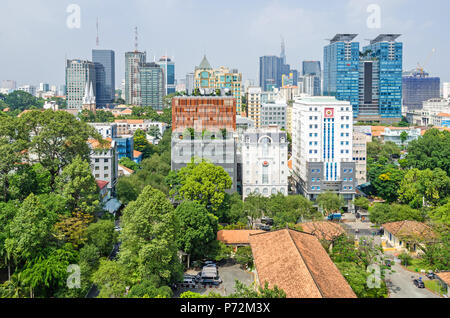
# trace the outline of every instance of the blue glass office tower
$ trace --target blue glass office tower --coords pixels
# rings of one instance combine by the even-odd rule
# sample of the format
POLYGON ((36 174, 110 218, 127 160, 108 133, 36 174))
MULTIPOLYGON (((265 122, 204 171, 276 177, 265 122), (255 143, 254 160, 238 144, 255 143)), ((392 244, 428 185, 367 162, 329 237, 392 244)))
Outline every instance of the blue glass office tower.
POLYGON ((370 41, 370 45, 364 47, 362 54, 367 58, 375 59, 378 63, 377 77, 379 94, 379 115, 382 122, 394 122, 400 120, 402 116, 402 77, 403 43, 395 41, 401 35, 397 34, 382 34, 370 41))
POLYGON ((323 94, 326 96, 335 96, 337 100, 349 101, 353 108, 355 118, 357 116, 359 101, 359 42, 352 42, 358 34, 337 34, 324 49, 324 65, 323 94))
POLYGON ((175 75, 175 63, 169 58, 165 56, 164 56, 160 58, 158 63, 164 71, 166 80, 166 90, 165 95, 169 94, 174 93, 176 92, 175 75))
POLYGON ((96 75, 96 99, 97 105, 101 107, 105 107, 114 102, 115 96, 115 52, 112 50, 107 50, 93 49, 92 52, 92 59, 95 65, 96 75))
POLYGON ((407 107, 408 111, 417 110, 421 110, 423 107, 423 102, 433 98, 440 98, 440 77, 429 77, 428 73, 423 72, 423 70, 415 70, 415 71, 403 73, 402 86, 403 84, 403 105, 407 107))
POLYGON ((276 56, 260 56, 259 75, 259 84, 263 91, 268 91, 270 87, 281 87, 282 83, 281 84, 282 76, 282 59, 276 56))
POLYGON ((313 96, 320 96, 322 93, 321 84, 322 74, 320 61, 303 61, 302 64, 302 73, 304 84, 305 86, 305 81, 309 81, 311 80, 313 81, 312 86, 312 91, 307 93, 309 93, 313 96))

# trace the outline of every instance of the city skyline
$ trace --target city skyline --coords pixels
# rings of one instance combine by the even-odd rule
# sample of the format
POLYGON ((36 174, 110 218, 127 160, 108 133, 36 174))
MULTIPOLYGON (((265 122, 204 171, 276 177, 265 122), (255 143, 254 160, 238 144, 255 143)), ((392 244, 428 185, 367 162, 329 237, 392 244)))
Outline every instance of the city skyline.
POLYGON ((125 52, 134 50, 134 27, 139 27, 139 50, 147 52, 149 62, 166 55, 175 59, 177 79, 185 78, 186 73, 192 72, 205 53, 214 67, 225 66, 238 69, 243 75, 243 80, 251 79, 258 82, 258 57, 265 55, 280 55, 280 36, 286 40, 286 62, 299 71, 302 60, 317 60, 323 62, 323 48, 334 34, 351 32, 360 35, 356 38, 364 47, 369 39, 381 33, 402 33, 401 41, 405 44, 404 71, 412 70, 419 63, 426 63, 425 70, 432 75, 441 77, 442 82, 450 82, 450 61, 444 57, 450 53, 450 44, 435 35, 448 28, 450 22, 444 18, 450 7, 448 1, 438 1, 441 5, 432 7, 418 1, 397 0, 393 1, 353 0, 337 3, 330 1, 313 4, 303 1, 292 1, 252 0, 244 2, 230 1, 225 4, 201 0, 142 1, 137 0, 124 3, 110 0, 105 8, 100 0, 93 3, 83 0, 77 2, 81 9, 81 28, 67 28, 66 21, 71 14, 66 12, 69 3, 54 0, 30 2, 5 0, 0 15, 0 39, 9 50, 3 52, 0 62, 0 80, 14 79, 18 85, 45 83, 64 84, 64 69, 65 59, 90 59, 91 49, 102 48, 114 50, 116 54, 116 87, 125 76, 125 52), (367 27, 368 6, 374 2, 381 7, 381 28, 372 28, 367 27), (100 46, 96 47, 96 28, 97 16, 99 20, 100 46), (35 52, 45 52, 45 54, 26 54, 32 46, 35 52), (152 10, 159 13, 148 20, 148 15, 152 10), (427 58, 434 47, 437 51, 432 58, 427 58), (225 48, 232 38, 236 45, 225 48), (49 46, 47 42, 54 42, 55 46, 49 46), (30 10, 21 10, 25 6, 30 10))

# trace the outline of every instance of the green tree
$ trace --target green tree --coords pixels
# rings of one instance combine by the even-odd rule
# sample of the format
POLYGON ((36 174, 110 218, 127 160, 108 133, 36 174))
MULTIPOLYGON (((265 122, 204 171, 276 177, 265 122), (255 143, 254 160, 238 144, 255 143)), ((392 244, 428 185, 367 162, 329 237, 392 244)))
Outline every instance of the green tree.
POLYGON ((119 160, 119 164, 126 167, 126 168, 130 169, 134 171, 137 171, 139 168, 139 164, 138 164, 134 161, 127 157, 124 157, 119 160))
POLYGON ((12 176, 11 172, 21 163, 24 156, 24 152, 27 148, 26 135, 18 119, 14 117, 10 117, 0 112, 0 154, 1 152, 0 161, 0 199, 6 201, 10 200, 10 184, 12 176))
POLYGON ((114 221, 110 220, 98 220, 98 221, 89 225, 86 232, 87 238, 87 242, 97 247, 99 252, 103 256, 108 256, 111 252, 115 243, 117 242, 117 235, 115 231, 115 226, 114 221))
POLYGON ((424 215, 422 211, 414 209, 407 205, 391 204, 393 205, 377 203, 369 209, 370 221, 377 224, 381 224, 406 220, 417 221, 421 222, 424 221, 424 215))
POLYGON ((78 155, 71 163, 64 168, 61 174, 56 179, 56 185, 57 193, 59 193, 67 199, 68 208, 71 211, 79 210, 93 214, 98 207, 99 203, 99 190, 89 164, 86 160, 84 160, 78 155))
POLYGON ((26 92, 18 90, 17 90, 7 95, 6 94, 5 103, 10 106, 8 107, 12 110, 17 110, 15 109, 22 111, 28 109, 32 107, 38 108, 42 108, 44 106, 43 105, 42 101, 38 101, 38 99, 32 95, 26 92))
POLYGON ((317 199, 317 203, 320 208, 324 211, 326 215, 329 215, 335 212, 339 212, 341 208, 344 204, 344 202, 343 198, 336 194, 331 192, 324 192, 319 195, 317 199))
POLYGON ((252 247, 246 246, 242 247, 239 247, 236 252, 235 255, 235 259, 237 263, 242 265, 246 268, 251 268, 253 265, 253 256, 251 248, 252 247))
POLYGON ((54 189, 55 180, 59 173, 78 156, 85 160, 89 160, 89 147, 87 142, 89 138, 93 138, 101 140, 101 136, 91 127, 85 123, 77 120, 73 115, 63 111, 55 111, 48 110, 43 112, 35 111, 29 112, 23 115, 20 123, 25 129, 29 135, 30 140, 28 152, 36 155, 39 163, 51 173, 51 187, 54 189))
POLYGON ((400 170, 397 166, 391 165, 384 166, 376 164, 376 167, 371 166, 368 175, 372 185, 375 190, 375 194, 380 197, 389 202, 393 202, 397 201, 398 197, 398 190, 405 174, 404 170, 400 170))
POLYGON ((180 230, 177 243, 179 248, 185 252, 190 254, 195 258, 204 256, 204 254, 209 244, 216 239, 217 231, 217 217, 209 213, 206 208, 198 203, 187 201, 185 201, 178 206, 175 211, 175 215, 176 215, 180 225, 180 230))
POLYGON ((67 269, 69 265, 75 263, 77 259, 76 253, 70 244, 67 244, 61 249, 51 251, 48 256, 41 255, 34 259, 28 260, 21 274, 22 283, 26 286, 30 288, 30 295, 32 298, 36 294, 41 296, 48 297, 57 288, 63 287, 67 280, 68 274, 67 269))
POLYGON ((336 265, 355 293, 358 298, 385 298, 387 295, 387 288, 384 282, 380 280, 381 288, 369 288, 367 284, 369 277, 370 273, 367 272, 364 267, 358 266, 357 264, 349 262, 343 262, 339 263, 336 263, 336 265))
POLYGON ((412 169, 407 172, 400 185, 400 189, 398 191, 400 201, 410 205, 414 208, 422 208, 424 204, 435 206, 444 198, 450 196, 450 179, 445 172, 439 168, 433 170, 427 169, 422 171, 417 169, 412 169))
POLYGON ((359 208, 363 209, 367 211, 369 209, 369 205, 370 201, 366 198, 361 196, 361 197, 356 198, 354 201, 354 205, 359 208))
POLYGON ((148 142, 146 135, 147 134, 143 130, 137 129, 134 135, 134 149, 138 151, 143 153, 143 158, 149 158, 156 151, 154 146, 148 142))
POLYGON ((168 283, 175 279, 178 279, 181 272, 181 265, 177 256, 178 249, 176 244, 179 227, 173 207, 162 192, 151 187, 147 186, 139 196, 136 201, 132 202, 125 208, 122 218, 122 230, 120 237, 122 242, 120 256, 121 263, 125 265, 132 271, 137 273, 139 277, 144 279, 154 275, 160 277, 162 281, 168 283))
POLYGON ((400 135, 400 137, 402 145, 403 146, 405 142, 408 138, 409 136, 407 132, 405 131, 403 131, 400 135))
POLYGON ((429 129, 422 137, 409 143, 407 159, 410 167, 419 169, 420 170, 433 169, 439 168, 445 171, 449 176, 450 172, 450 131, 440 131, 437 129, 429 129))
POLYGON ((191 163, 178 171, 178 175, 180 183, 179 192, 179 197, 202 204, 204 206, 208 209, 214 212, 218 211, 225 198, 225 190, 230 189, 232 185, 232 181, 229 175, 222 167, 206 162, 202 162, 198 164, 191 163))
POLYGON ((5 242, 6 252, 16 260, 16 264, 21 261, 32 259, 37 256, 40 250, 47 245, 51 237, 52 227, 56 223, 57 219, 56 213, 46 210, 44 206, 39 200, 37 196, 31 194, 22 204, 18 210, 14 218, 10 223, 8 237, 5 242))
POLYGON ((236 280, 235 288, 236 292, 231 295, 230 298, 286 298, 286 293, 276 285, 272 288, 270 288, 268 282, 264 282, 264 286, 259 286, 256 288, 253 286, 247 286, 240 282, 236 280))
POLYGON ((93 274, 92 279, 93 283, 98 287, 99 291, 99 298, 124 298, 126 294, 128 288, 131 284, 130 277, 124 265, 120 263, 115 261, 105 260, 101 259, 98 270, 93 274))

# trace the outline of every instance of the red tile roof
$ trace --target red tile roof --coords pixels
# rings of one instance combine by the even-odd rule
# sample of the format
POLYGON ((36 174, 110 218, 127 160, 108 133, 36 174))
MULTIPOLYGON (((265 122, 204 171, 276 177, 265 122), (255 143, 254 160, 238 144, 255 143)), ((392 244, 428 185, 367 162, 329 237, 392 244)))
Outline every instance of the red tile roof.
POLYGON ((100 189, 101 190, 106 187, 109 183, 109 182, 101 180, 96 180, 96 182, 97 184, 100 189))
POLYGON ((138 157, 142 156, 142 152, 141 152, 134 150, 133 152, 133 156, 134 158, 138 158, 138 157))
POLYGON ((441 272, 436 274, 442 281, 450 287, 450 271, 445 271, 447 272, 441 272))
POLYGON ((316 222, 312 222, 302 223, 300 225, 303 231, 310 234, 316 236, 319 240, 323 239, 328 240, 332 240, 335 238, 340 236, 345 233, 344 228, 339 224, 333 222, 325 221, 320 221, 316 222))
POLYGON ((395 236, 401 238, 416 237, 420 239, 432 239, 436 238, 436 235, 432 229, 427 225, 421 222, 405 220, 405 221, 394 222, 383 224, 383 228, 395 236))
POLYGON ((253 234, 264 233, 264 231, 260 230, 220 230, 217 234, 217 240, 222 242, 226 244, 249 244, 249 236, 253 234))
POLYGON ((345 279, 330 258, 318 239, 313 235, 288 229, 253 235, 250 236, 250 243, 252 250, 260 284, 263 285, 268 281, 270 287, 277 286, 286 292, 287 298, 356 298, 355 294, 345 279))
POLYGON ((119 164, 118 167, 126 171, 131 174, 133 174, 135 171, 124 166, 119 164))

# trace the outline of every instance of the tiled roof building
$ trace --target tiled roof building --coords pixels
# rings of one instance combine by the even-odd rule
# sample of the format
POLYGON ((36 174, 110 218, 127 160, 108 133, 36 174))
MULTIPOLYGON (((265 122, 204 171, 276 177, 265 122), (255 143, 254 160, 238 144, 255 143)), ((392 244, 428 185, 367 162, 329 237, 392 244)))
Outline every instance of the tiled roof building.
POLYGON ((271 232, 261 234, 251 235, 249 240, 252 250, 260 284, 263 285, 267 281, 272 289, 275 285, 285 291, 288 298, 357 298, 352 289, 328 255, 317 238, 313 235, 288 229, 271 232))

